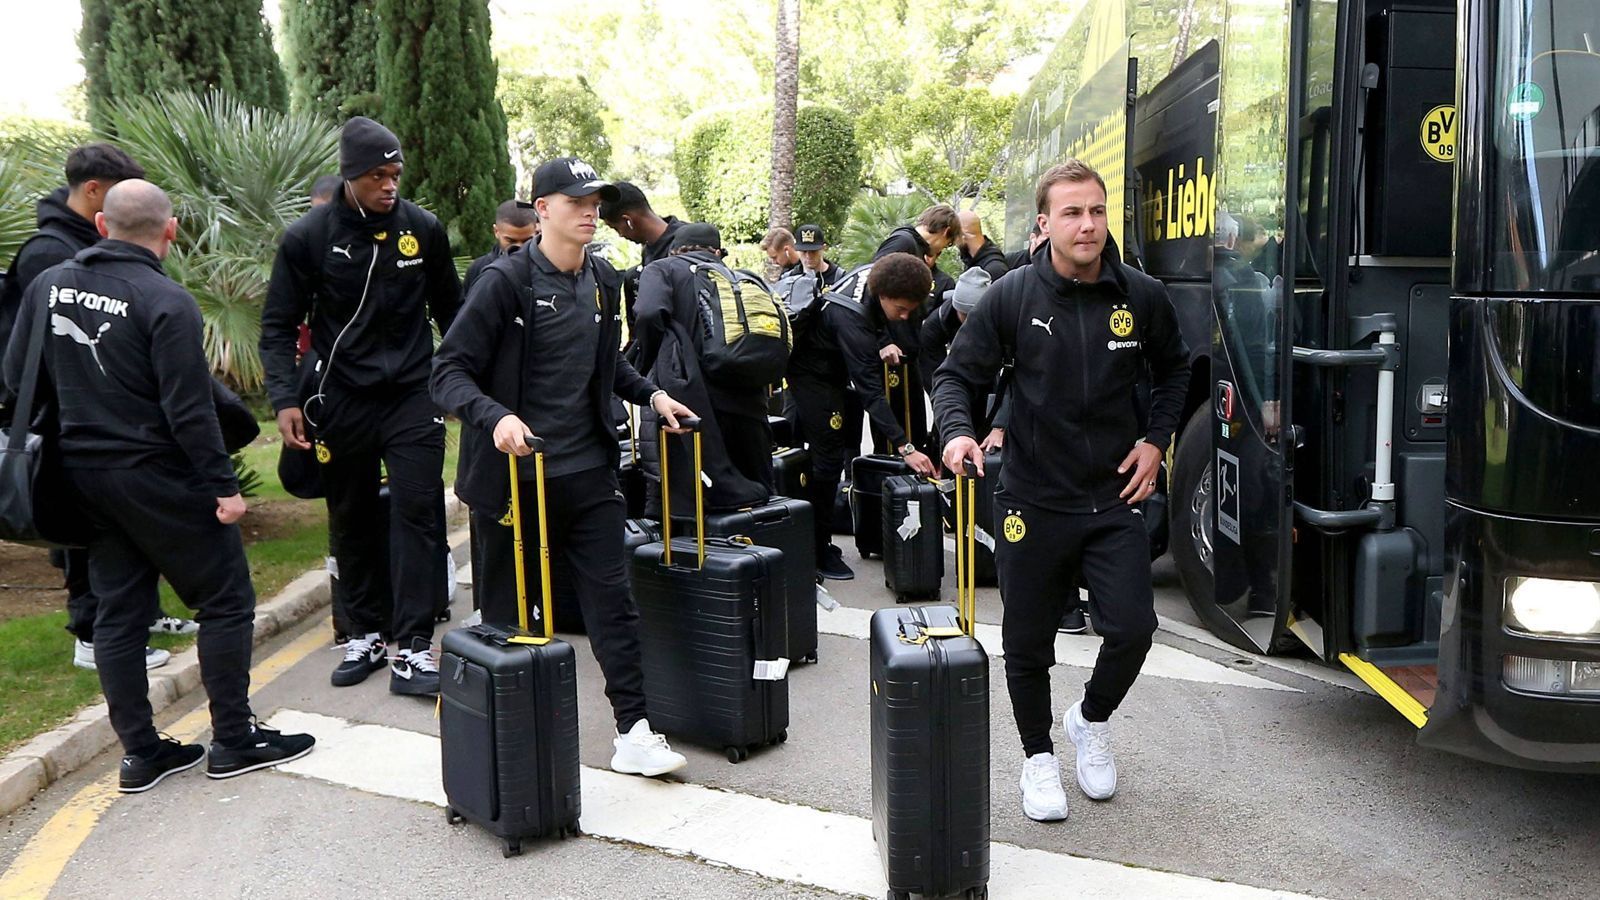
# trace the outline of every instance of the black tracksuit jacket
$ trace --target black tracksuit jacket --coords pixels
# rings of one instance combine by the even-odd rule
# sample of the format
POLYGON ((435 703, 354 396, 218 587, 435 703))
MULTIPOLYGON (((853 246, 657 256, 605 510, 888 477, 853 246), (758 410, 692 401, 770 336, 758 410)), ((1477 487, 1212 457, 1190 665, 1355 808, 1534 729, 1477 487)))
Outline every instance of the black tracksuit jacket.
POLYGON ((67 205, 69 189, 61 186, 36 202, 37 232, 21 246, 12 261, 4 292, 0 297, 0 347, 4 346, 16 317, 20 299, 33 280, 46 269, 71 259, 79 252, 98 243, 102 239, 92 221, 82 217, 67 205))
POLYGON ((956 335, 947 359, 934 376, 933 404, 942 440, 963 436, 977 438, 971 397, 987 389, 1004 359, 1015 356, 1001 483, 1004 490, 1058 512, 1097 512, 1125 502, 1118 496, 1131 476, 1116 470, 1140 436, 1163 451, 1168 447, 1182 411, 1189 378, 1188 356, 1173 309, 1162 283, 1121 263, 1111 246, 1103 256, 1100 278, 1091 283, 1062 279, 1052 266, 1049 243, 1038 248, 1031 265, 1012 271, 993 285, 956 335), (1146 363, 1153 383, 1148 430, 1141 436, 1131 398, 1146 363))
POLYGON ((262 318, 260 349, 269 398, 275 410, 300 407, 295 364, 299 325, 309 317, 314 349, 326 368, 326 390, 402 392, 406 389, 426 387, 434 344, 430 316, 445 333, 460 307, 460 288, 446 232, 434 215, 403 199, 387 215, 362 214, 342 200, 313 209, 287 229, 276 256, 262 318))
POLYGON ((876 301, 856 302, 842 297, 826 295, 822 306, 812 314, 815 319, 798 338, 789 363, 787 378, 790 382, 805 381, 826 386, 843 394, 852 385, 863 407, 880 433, 891 436, 895 447, 903 446, 909 439, 886 398, 881 359, 877 352, 889 325, 876 301))
POLYGON ((108 239, 77 254, 73 260, 39 273, 25 294, 4 361, 5 380, 14 390, 20 385, 30 328, 36 316, 51 316, 43 353, 45 372, 54 391, 59 425, 61 463, 68 468, 133 468, 160 462, 188 474, 195 488, 215 497, 233 496, 239 489, 224 443, 203 338, 203 322, 195 299, 165 274, 155 253, 130 243, 108 239))
POLYGON ((1012 267, 1002 250, 989 238, 985 237, 983 242, 976 254, 969 254, 964 246, 960 247, 960 256, 964 269, 981 268, 987 272, 993 280, 997 280, 1009 271, 1012 267))
MULTIPOLYGON (((535 243, 528 243, 520 252, 496 260, 484 270, 441 344, 433 362, 430 390, 436 404, 463 420, 456 494, 473 509, 484 512, 506 510, 509 499, 508 469, 503 454, 494 447, 491 433, 501 418, 523 408, 527 383, 523 363, 528 333, 522 323, 535 321, 534 294, 549 294, 537 282, 530 291, 530 280, 552 277, 535 265, 546 258, 535 243)), ((610 434, 613 429, 610 398, 615 395, 638 406, 647 406, 657 386, 641 375, 619 354, 621 277, 609 263, 592 255, 585 255, 601 294, 602 327, 590 387, 592 413, 599 433, 610 434)), ((617 442, 607 440, 608 464, 614 469, 621 459, 617 442)))

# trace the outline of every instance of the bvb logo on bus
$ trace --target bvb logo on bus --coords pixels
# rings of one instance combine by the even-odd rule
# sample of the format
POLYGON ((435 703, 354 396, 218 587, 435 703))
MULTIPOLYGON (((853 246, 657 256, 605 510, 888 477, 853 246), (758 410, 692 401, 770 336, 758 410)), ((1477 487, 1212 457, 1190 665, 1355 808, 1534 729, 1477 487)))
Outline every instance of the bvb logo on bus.
POLYGON ((1424 116, 1420 128, 1419 138, 1423 149, 1428 156, 1436 162, 1454 163, 1456 147, 1456 128, 1458 117, 1456 108, 1452 105, 1441 105, 1433 108, 1424 116))
POLYGON ((1020 542, 1026 536, 1026 526, 1020 515, 1013 513, 1006 517, 1002 524, 1003 535, 1008 542, 1015 543, 1020 542))
POLYGON ((403 235, 398 239, 397 246, 400 253, 406 257, 414 257, 419 251, 419 243, 414 235, 408 233, 403 235))
POLYGON ((1120 306, 1112 312, 1109 323, 1110 329, 1117 338, 1127 338, 1134 330, 1134 317, 1130 310, 1120 306))

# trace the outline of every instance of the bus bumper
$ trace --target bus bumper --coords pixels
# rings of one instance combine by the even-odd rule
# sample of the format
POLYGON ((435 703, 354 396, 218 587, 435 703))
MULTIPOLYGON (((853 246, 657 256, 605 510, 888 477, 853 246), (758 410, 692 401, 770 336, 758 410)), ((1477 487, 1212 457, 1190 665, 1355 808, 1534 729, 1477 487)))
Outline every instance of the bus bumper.
POLYGON ((1515 518, 1469 509, 1451 502, 1448 507, 1446 537, 1448 558, 1441 628, 1437 696, 1418 738, 1421 745, 1502 765, 1539 770, 1600 773, 1600 633, 1587 638, 1525 633, 1508 626, 1506 613, 1507 579, 1516 576, 1600 582, 1600 525, 1515 518), (1527 674, 1547 671, 1559 674, 1540 680, 1527 674))

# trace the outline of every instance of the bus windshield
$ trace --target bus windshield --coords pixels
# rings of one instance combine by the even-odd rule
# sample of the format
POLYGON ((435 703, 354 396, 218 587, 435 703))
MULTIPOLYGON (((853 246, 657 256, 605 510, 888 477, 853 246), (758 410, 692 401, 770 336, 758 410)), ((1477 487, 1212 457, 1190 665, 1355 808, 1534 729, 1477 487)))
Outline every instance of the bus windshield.
POLYGON ((1592 0, 1501 0, 1496 75, 1489 108, 1494 145, 1494 201, 1490 204, 1494 254, 1491 283, 1496 292, 1567 292, 1600 293, 1600 4, 1592 0))

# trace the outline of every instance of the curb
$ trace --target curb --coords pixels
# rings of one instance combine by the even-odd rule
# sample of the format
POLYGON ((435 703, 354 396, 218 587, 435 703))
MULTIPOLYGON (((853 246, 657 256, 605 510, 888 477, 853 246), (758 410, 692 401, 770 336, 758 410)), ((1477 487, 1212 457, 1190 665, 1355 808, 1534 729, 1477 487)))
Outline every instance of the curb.
MULTIPOLYGON (((102 702, 82 710, 61 726, 37 736, 0 759, 0 817, 7 816, 26 805, 49 785, 61 779, 117 743, 106 704, 102 702)), ((320 567, 303 573, 267 602, 257 604, 253 640, 255 647, 298 625, 330 606, 331 598, 327 572, 320 567)), ((198 650, 193 646, 181 653, 175 654, 167 665, 150 673, 148 697, 155 715, 201 686, 198 650)), ((447 520, 464 507, 452 491, 447 491, 445 509, 447 520)))

